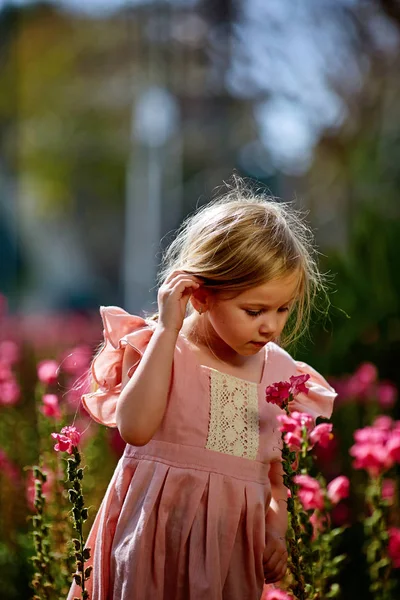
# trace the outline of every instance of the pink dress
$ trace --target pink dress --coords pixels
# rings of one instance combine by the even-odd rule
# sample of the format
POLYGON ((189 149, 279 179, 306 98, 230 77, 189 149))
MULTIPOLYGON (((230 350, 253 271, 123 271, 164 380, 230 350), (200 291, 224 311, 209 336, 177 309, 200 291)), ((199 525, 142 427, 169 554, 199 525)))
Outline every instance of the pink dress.
MULTIPOLYGON (((310 373, 309 394, 298 396, 291 409, 305 411, 315 416, 330 417, 335 393, 328 383, 308 365, 294 361, 286 352, 273 343, 266 344, 263 377, 258 385, 200 364, 184 336, 179 334, 176 346, 168 405, 162 423, 151 441, 143 447, 127 446, 116 468, 86 543, 92 550, 93 571, 88 587, 91 600, 260 600, 264 583, 262 559, 265 536, 265 518, 271 496, 268 474, 271 461, 280 460, 280 435, 275 418, 282 410, 264 400, 265 388, 272 383, 287 379, 293 374, 310 373)), ((137 350, 138 362, 129 370, 132 375, 151 337, 155 324, 129 314, 117 307, 100 307, 104 330, 105 346, 93 363, 92 374, 99 387, 96 392, 83 396, 83 404, 95 420, 111 427, 115 426, 116 405, 121 386, 121 372, 124 349, 128 344, 137 350)), ((80 596, 78 587, 72 586, 67 600, 80 596)))

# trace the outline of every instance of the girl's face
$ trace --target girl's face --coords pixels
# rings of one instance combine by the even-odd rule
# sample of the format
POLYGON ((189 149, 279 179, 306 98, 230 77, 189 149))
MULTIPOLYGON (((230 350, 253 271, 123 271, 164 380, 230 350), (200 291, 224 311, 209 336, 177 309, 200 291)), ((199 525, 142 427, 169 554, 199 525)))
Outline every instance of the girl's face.
POLYGON ((246 290, 232 297, 232 294, 221 292, 209 295, 207 299, 207 311, 204 316, 208 319, 208 328, 211 335, 211 340, 217 344, 222 342, 241 355, 253 355, 263 348, 265 344, 278 338, 282 332, 288 318, 290 310, 296 298, 299 284, 299 272, 297 271, 287 276, 260 285, 246 290))

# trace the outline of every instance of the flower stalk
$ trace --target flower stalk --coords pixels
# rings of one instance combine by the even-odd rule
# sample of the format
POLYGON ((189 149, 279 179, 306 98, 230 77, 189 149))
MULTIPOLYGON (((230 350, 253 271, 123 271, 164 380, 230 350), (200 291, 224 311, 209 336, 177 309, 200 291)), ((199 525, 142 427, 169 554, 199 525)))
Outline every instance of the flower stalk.
POLYGON ((389 536, 387 528, 388 515, 386 506, 382 501, 382 477, 378 476, 370 479, 366 489, 366 498, 369 515, 364 521, 364 528, 365 540, 364 549, 367 561, 370 580, 370 590, 375 600, 390 600, 392 596, 393 583, 390 578, 391 570, 391 561, 388 555, 388 546, 389 536))
POLYGON ((299 393, 309 393, 305 384, 309 376, 303 375, 298 377, 291 377, 289 381, 276 383, 266 389, 266 400, 278 405, 285 413, 276 417, 281 425, 283 481, 288 490, 287 506, 289 517, 289 525, 287 534, 288 556, 288 565, 291 576, 287 587, 298 600, 316 600, 338 597, 341 588, 333 581, 338 572, 338 566, 344 560, 344 556, 333 557, 333 542, 343 530, 329 530, 330 521, 329 512, 333 505, 348 495, 348 480, 344 477, 337 478, 327 487, 323 478, 315 479, 307 474, 314 468, 310 452, 315 444, 325 445, 333 438, 331 424, 323 423, 314 427, 314 420, 309 414, 289 410, 289 405, 299 393), (319 524, 320 530, 317 536, 312 520, 313 516, 319 524))
POLYGON ((72 483, 72 487, 68 490, 69 499, 73 507, 72 511, 73 525, 77 533, 78 537, 73 539, 76 568, 73 578, 76 584, 81 587, 82 592, 81 595, 82 600, 89 600, 89 594, 86 588, 86 584, 90 577, 92 566, 85 567, 85 563, 90 559, 90 548, 85 548, 85 543, 83 531, 83 525, 86 521, 88 517, 88 510, 84 505, 84 500, 81 483, 83 476, 83 469, 79 466, 81 462, 80 453, 75 445, 72 450, 73 455, 67 461, 67 479, 72 483))
MULTIPOLYGON (((88 517, 88 510, 84 504, 84 499, 82 487, 82 483, 84 472, 81 466, 81 458, 78 446, 81 435, 74 426, 67 426, 62 429, 60 433, 52 433, 52 436, 57 442, 53 448, 57 451, 67 452, 70 456, 67 460, 67 480, 72 484, 68 491, 68 495, 72 508, 71 512, 72 516, 73 526, 77 533, 77 537, 72 540, 74 548, 75 563, 76 569, 72 576, 74 581, 81 589, 81 600, 89 600, 89 592, 86 585, 90 577, 92 569, 91 565, 85 566, 91 557, 91 553, 90 548, 85 547, 85 542, 83 530, 83 526, 88 517)), ((74 598, 74 600, 79 600, 79 598, 74 598)))
POLYGON ((35 550, 35 554, 31 559, 35 569, 31 585, 34 591, 33 600, 50 600, 54 582, 51 572, 52 555, 50 549, 51 546, 49 536, 50 527, 45 517, 45 512, 46 500, 43 491, 43 485, 46 481, 47 477, 41 466, 34 466, 33 470, 35 489, 34 505, 36 514, 32 516, 33 528, 32 532, 35 550))

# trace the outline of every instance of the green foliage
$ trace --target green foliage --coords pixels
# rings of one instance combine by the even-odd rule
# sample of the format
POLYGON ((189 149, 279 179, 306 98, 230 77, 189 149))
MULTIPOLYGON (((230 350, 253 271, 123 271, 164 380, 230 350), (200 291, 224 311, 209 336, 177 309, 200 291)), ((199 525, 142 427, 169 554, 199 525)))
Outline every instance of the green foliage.
POLYGON ((320 371, 334 375, 352 372, 362 362, 367 360, 375 363, 382 376, 400 384, 400 373, 398 369, 398 358, 400 350, 400 323, 399 310, 400 288, 400 271, 398 267, 398 252, 400 236, 400 219, 385 215, 378 207, 368 205, 359 208, 353 222, 350 226, 349 245, 345 252, 332 252, 322 262, 322 268, 335 276, 331 299, 332 304, 328 319, 322 329, 321 322, 316 323, 311 332, 313 343, 299 349, 298 357, 308 361, 320 371))

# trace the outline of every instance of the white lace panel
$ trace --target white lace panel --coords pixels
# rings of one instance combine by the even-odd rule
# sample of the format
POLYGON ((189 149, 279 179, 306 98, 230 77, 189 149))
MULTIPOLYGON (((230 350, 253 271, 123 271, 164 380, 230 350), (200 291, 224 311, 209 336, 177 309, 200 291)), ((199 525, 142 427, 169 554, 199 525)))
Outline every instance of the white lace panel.
POLYGON ((258 389, 256 384, 210 369, 210 415, 208 435, 206 445, 207 449, 250 459, 256 459, 259 443, 258 389))

